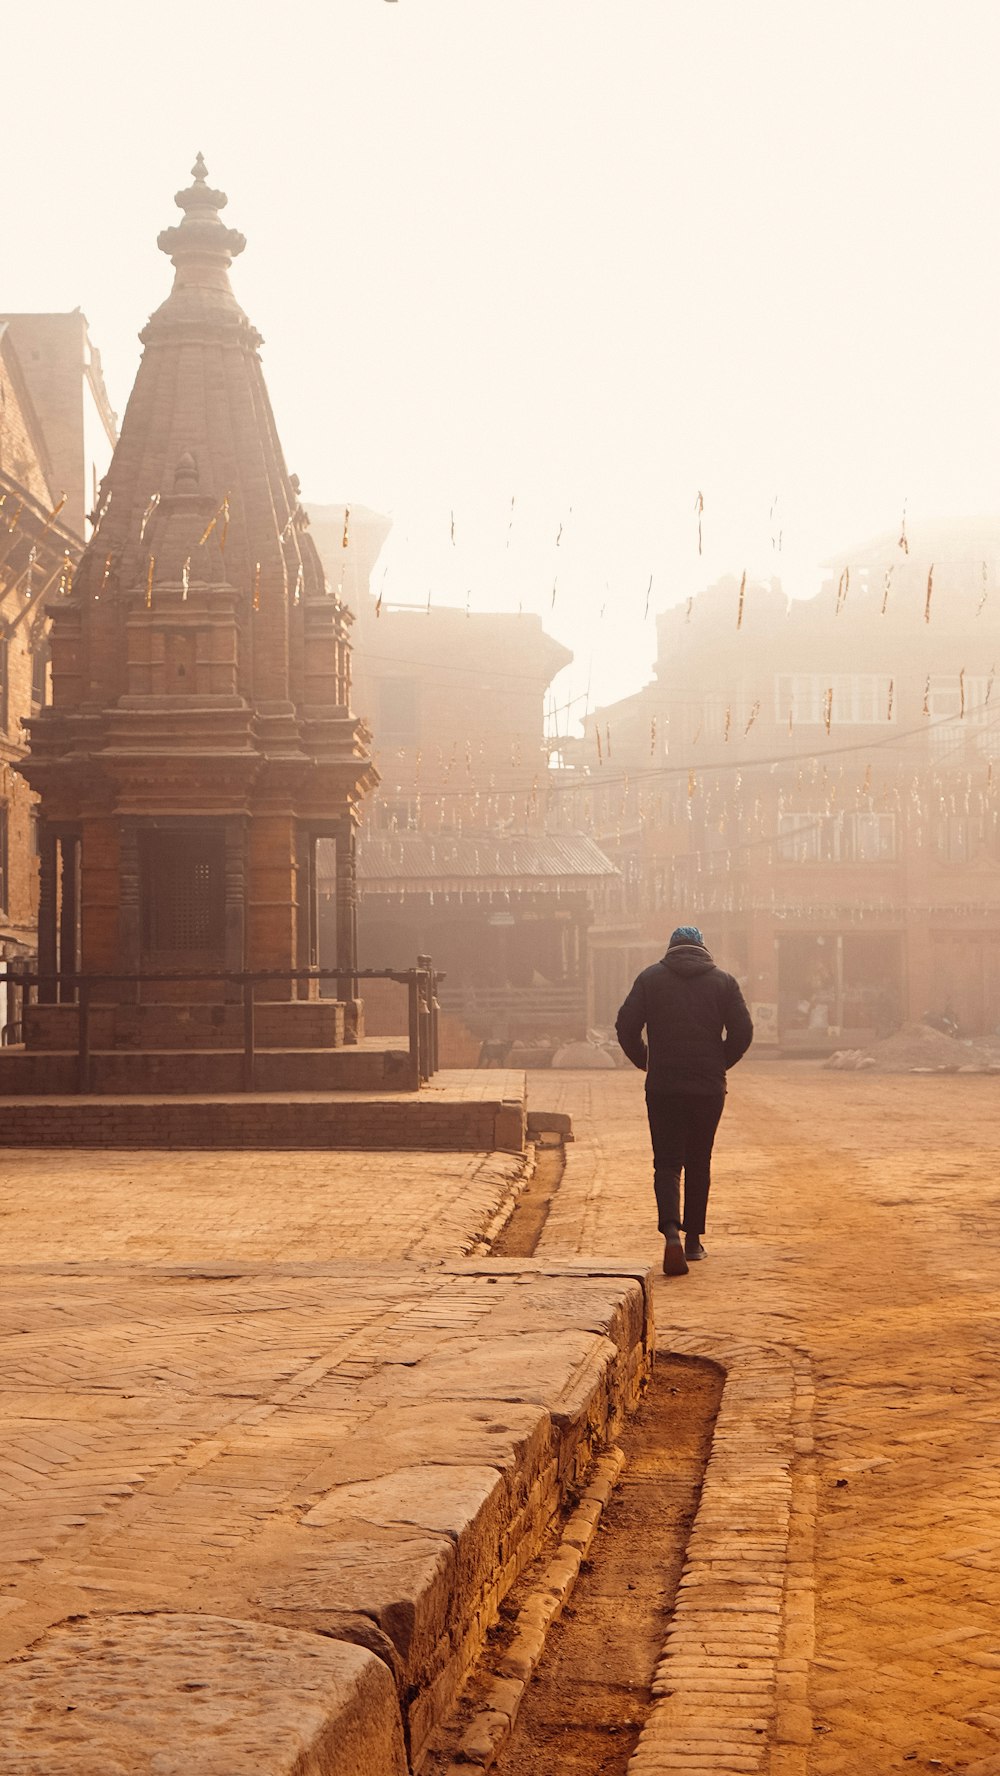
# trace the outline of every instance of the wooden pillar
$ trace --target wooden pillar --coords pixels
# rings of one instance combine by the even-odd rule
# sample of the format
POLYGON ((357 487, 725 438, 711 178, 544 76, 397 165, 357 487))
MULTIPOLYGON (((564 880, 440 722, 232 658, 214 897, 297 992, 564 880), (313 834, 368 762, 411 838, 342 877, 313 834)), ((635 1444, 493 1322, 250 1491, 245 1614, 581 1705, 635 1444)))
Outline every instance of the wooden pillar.
MULTIPOLYGON (((224 967, 233 972, 242 972, 246 965, 246 842, 245 823, 241 818, 225 821, 224 840, 224 967)), ((224 992, 227 999, 234 1000, 241 998, 242 990, 238 983, 230 982, 225 984, 224 992)))
MULTIPOLYGON (((61 974, 75 973, 77 969, 78 943, 79 871, 79 840, 77 835, 64 833, 60 839, 61 867, 59 923, 59 969, 61 974)), ((58 996, 61 1001, 75 1001, 76 987, 65 981, 60 984, 58 996)))
MULTIPOLYGON (((122 973, 137 973, 141 966, 142 955, 140 857, 138 821, 129 817, 121 819, 119 833, 119 965, 122 973)), ((140 994, 139 987, 123 983, 113 994, 123 1002, 138 1001, 140 994)))
POLYGON ((358 995, 357 962, 358 947, 357 936, 356 837, 355 827, 350 823, 340 827, 336 839, 336 885, 337 993, 346 1005, 345 1041, 355 1043, 360 1039, 362 1011, 358 995))
POLYGON ((40 868, 38 942, 38 963, 40 976, 54 977, 41 981, 38 992, 39 1002, 53 1002, 58 995, 54 978, 57 971, 57 842, 53 830, 42 824, 39 840, 40 856, 40 868))

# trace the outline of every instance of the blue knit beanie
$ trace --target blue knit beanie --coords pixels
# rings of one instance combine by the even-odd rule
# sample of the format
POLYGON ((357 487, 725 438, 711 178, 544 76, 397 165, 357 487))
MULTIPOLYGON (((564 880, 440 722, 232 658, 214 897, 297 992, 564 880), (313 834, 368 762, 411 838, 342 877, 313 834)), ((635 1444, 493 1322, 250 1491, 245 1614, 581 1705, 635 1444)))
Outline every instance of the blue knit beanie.
POLYGON ((702 933, 696 926, 684 925, 676 928, 671 934, 668 948, 680 944, 694 944, 703 945, 704 941, 702 933))

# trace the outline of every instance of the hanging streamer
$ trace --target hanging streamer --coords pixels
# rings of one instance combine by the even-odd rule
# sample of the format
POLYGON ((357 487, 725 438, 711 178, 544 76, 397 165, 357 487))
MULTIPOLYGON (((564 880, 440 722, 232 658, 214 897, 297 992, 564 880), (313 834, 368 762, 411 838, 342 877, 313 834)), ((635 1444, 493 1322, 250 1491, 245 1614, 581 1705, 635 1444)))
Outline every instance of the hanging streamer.
POLYGON ((145 604, 147 609, 151 608, 152 602, 153 579, 155 564, 155 557, 151 554, 149 557, 146 581, 145 604))
POLYGON ((650 756, 655 756, 657 726, 657 721, 655 715, 651 718, 650 729, 650 756))
POLYGON ((220 551, 224 553, 227 542, 230 514, 229 494, 225 494, 222 504, 222 526, 219 539, 220 551))
POLYGON ((754 703, 751 710, 750 715, 745 727, 744 734, 747 735, 754 724, 759 714, 761 705, 758 698, 754 703))
POLYGON ((252 608, 254 612, 259 612, 261 607, 260 598, 261 572, 261 563, 257 560, 255 567, 253 587, 252 608))
POLYGON ((886 613, 891 584, 893 569, 893 564, 889 564, 885 572, 883 587, 883 596, 881 610, 883 617, 886 613))
POLYGON ((924 617, 925 623, 929 623, 930 619, 930 613, 933 588, 934 562, 932 562, 928 574, 925 604, 924 617))
POLYGON ((143 541, 148 524, 160 502, 161 495, 157 492, 151 496, 143 513, 140 528, 139 541, 143 541))
POLYGON ((653 582, 653 575, 650 574, 646 592, 644 614, 644 620, 648 618, 649 612, 651 591, 653 582))
POLYGON ((598 761, 599 765, 603 765, 603 755, 601 738, 599 725, 595 723, 595 736, 598 761))
POLYGON ((926 678, 925 684, 922 713, 926 717, 930 717, 929 693, 930 695, 930 675, 928 674, 926 678))
POLYGON ((982 590, 976 612, 977 618, 981 613, 986 602, 988 594, 988 568, 986 560, 982 561, 982 590))
POLYGON ((887 722, 891 722, 893 717, 894 691, 894 680, 890 678, 888 690, 887 717, 886 715, 887 722))
POLYGON ((294 586, 293 599, 293 604, 297 606, 301 602, 304 580, 304 567, 301 560, 298 565, 294 586))
POLYGON ((827 735, 830 736, 832 721, 833 699, 833 689, 831 685, 827 690, 824 697, 824 724, 827 735))
POLYGON ((349 529, 350 509, 350 505, 345 505, 342 539, 342 548, 347 549, 349 545, 349 529))
POLYGON ((835 614, 839 616, 847 597, 849 586, 849 567, 845 567, 839 579, 836 599, 835 614))
POLYGON ((703 552, 703 533, 702 524, 704 508, 704 501, 702 492, 699 490, 697 494, 695 509, 698 521, 697 526, 698 550, 699 557, 701 557, 703 552))
POLYGON ((182 602, 186 602, 188 598, 190 575, 191 556, 186 557, 182 566, 181 582, 182 594, 182 602))
POLYGON ((742 575, 738 598, 737 629, 741 628, 743 617, 746 586, 746 570, 744 570, 742 575))
POLYGON ((907 501, 905 499, 902 514, 900 535, 898 541, 898 546, 903 553, 908 555, 909 549, 906 526, 907 501))

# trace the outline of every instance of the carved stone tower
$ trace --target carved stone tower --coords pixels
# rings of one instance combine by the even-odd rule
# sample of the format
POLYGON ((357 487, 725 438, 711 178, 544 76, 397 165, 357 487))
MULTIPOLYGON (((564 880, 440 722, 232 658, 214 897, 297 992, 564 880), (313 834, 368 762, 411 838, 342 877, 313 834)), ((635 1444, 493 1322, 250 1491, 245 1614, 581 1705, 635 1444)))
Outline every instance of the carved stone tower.
MULTIPOLYGON (((40 796, 40 971, 93 974, 211 970, 290 970, 317 962, 316 840, 331 837, 337 845, 338 954, 342 998, 354 1001, 355 942, 354 852, 359 803, 376 780, 364 727, 350 712, 350 614, 328 586, 280 447, 258 355, 261 340, 233 296, 228 269, 246 242, 221 219, 227 197, 210 186, 199 154, 190 187, 176 196, 184 217, 157 241, 175 266, 174 288, 140 335, 145 349, 110 468, 100 490, 94 533, 69 590, 55 605, 52 641, 53 704, 32 722, 25 774, 40 796)), ((226 999, 235 993, 207 983, 163 989, 161 999, 226 999)), ((305 996, 307 990, 277 977, 262 996, 277 1001, 305 996)), ((140 996, 134 987, 102 988, 96 998, 124 1005, 140 996)))

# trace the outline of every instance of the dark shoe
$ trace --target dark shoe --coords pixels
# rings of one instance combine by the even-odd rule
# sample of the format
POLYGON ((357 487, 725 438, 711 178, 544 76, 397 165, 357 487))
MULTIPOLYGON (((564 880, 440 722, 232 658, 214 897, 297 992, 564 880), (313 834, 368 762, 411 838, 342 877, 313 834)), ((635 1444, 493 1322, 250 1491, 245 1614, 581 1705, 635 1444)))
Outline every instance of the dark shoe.
POLYGON ((705 1258, 707 1254, 698 1234, 686 1234, 684 1242, 684 1254, 688 1261, 699 1261, 705 1258))
POLYGON ((668 1276, 675 1276, 687 1274, 688 1266, 679 1233, 666 1235, 663 1260, 663 1273, 668 1276))

